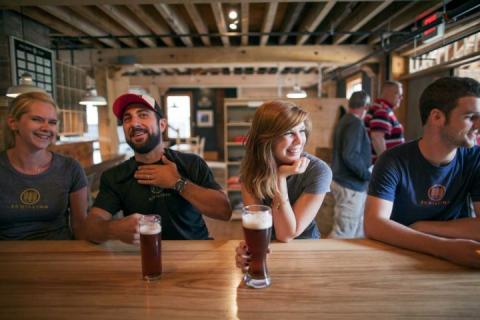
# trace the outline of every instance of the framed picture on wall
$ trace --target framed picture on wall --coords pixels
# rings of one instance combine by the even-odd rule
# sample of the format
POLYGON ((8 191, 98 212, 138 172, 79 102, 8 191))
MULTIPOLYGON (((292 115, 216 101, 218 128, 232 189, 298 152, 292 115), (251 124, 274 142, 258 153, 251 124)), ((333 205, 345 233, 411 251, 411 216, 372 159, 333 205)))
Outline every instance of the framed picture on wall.
POLYGON ((45 48, 16 37, 10 36, 10 52, 11 60, 12 82, 13 85, 18 85, 23 74, 27 73, 32 76, 33 85, 43 89, 55 98, 55 56, 52 50, 45 48))
POLYGON ((197 113, 197 127, 213 127, 213 110, 198 110, 197 113))

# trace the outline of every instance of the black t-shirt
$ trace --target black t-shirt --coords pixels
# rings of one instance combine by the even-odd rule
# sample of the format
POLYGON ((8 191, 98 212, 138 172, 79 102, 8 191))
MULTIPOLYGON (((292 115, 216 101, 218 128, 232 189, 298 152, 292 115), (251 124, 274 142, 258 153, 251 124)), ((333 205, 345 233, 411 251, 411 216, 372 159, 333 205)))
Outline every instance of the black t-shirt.
MULTIPOLYGON (((93 205, 114 214, 121 210, 125 216, 135 213, 146 214, 157 214, 161 216, 162 222, 162 238, 168 240, 201 240, 208 239, 208 230, 199 211, 173 189, 167 189, 139 184, 134 177, 138 164, 133 157, 123 163, 108 170, 102 174, 99 193, 93 205)), ((165 149, 165 154, 168 159, 176 163, 179 173, 187 179, 200 186, 217 190, 222 189, 215 181, 212 173, 203 159, 196 155, 177 152, 170 149, 165 149)))

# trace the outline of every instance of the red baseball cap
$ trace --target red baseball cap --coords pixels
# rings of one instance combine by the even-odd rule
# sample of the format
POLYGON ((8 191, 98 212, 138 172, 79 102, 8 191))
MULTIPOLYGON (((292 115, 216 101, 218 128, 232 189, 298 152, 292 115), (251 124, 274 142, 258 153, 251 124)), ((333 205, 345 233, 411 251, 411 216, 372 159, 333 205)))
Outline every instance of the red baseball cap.
POLYGON ((163 118, 163 114, 160 107, 153 97, 145 94, 142 95, 138 94, 128 93, 120 96, 114 101, 113 106, 113 112, 117 118, 121 121, 124 113, 128 106, 133 104, 142 105, 152 110, 158 114, 163 118))

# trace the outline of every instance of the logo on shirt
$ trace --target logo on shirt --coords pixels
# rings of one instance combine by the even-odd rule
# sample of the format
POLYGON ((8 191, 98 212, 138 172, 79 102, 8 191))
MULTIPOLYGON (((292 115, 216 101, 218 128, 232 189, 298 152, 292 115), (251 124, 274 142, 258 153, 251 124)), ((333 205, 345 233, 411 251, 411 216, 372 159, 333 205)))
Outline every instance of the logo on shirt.
POLYGON ((437 184, 432 186, 428 189, 428 198, 432 201, 436 201, 434 202, 441 201, 445 195, 446 191, 446 188, 442 185, 437 184))
POLYGON ((38 190, 32 188, 28 188, 23 191, 20 196, 20 201, 25 205, 33 205, 37 203, 40 199, 40 194, 38 190))
POLYGON ((150 186, 150 190, 152 194, 159 194, 163 192, 163 189, 157 186, 150 186))
POLYGON ((171 193, 172 192, 165 192, 165 189, 162 188, 157 186, 150 186, 150 189, 151 195, 148 199, 148 201, 155 201, 156 199, 167 198, 165 197, 170 197, 171 193))

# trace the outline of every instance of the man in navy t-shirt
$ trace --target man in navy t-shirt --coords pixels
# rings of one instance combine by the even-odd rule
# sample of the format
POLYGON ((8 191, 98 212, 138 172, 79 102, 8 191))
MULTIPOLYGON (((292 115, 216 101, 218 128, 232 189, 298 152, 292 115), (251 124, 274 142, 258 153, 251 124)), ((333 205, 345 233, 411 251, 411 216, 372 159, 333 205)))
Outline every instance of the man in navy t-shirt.
POLYGON ((425 89, 420 99, 420 112, 425 131, 422 138, 396 147, 385 152, 376 163, 369 188, 365 212, 365 232, 368 237, 404 248, 436 256, 465 266, 480 267, 480 147, 475 145, 480 129, 480 83, 470 78, 447 77, 437 80, 425 89), (473 213, 470 205, 473 200, 473 213))

